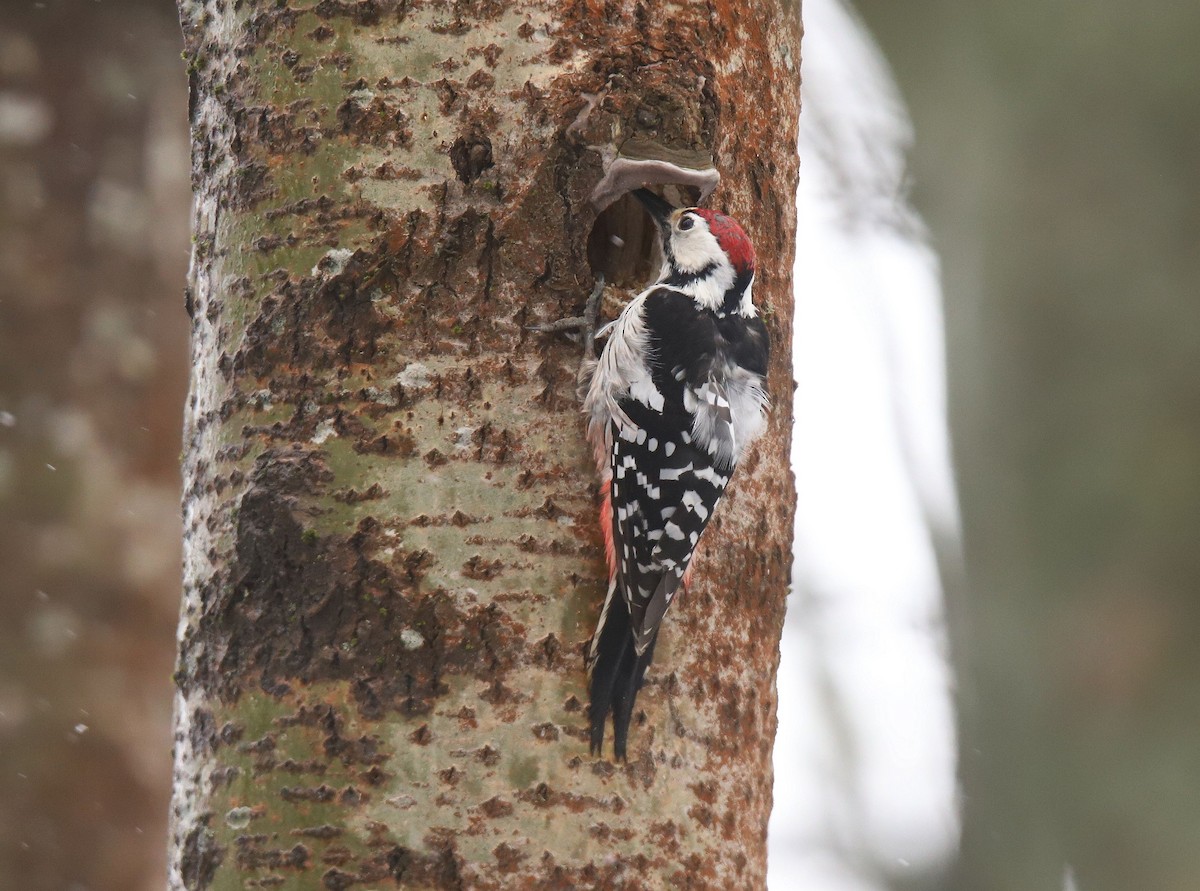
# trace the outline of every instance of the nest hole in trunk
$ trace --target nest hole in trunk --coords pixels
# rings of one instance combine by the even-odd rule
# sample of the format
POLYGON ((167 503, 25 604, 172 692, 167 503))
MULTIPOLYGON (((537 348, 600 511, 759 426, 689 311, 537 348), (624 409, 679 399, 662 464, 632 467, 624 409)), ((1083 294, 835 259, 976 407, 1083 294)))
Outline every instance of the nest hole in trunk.
MULTIPOLYGON (((631 192, 626 192, 599 214, 589 235, 587 247, 589 264, 593 275, 603 274, 608 285, 639 292, 655 280, 662 266, 663 256, 655 223, 631 192)), ((692 186, 667 185, 654 190, 676 207, 694 206, 700 192, 692 186)))

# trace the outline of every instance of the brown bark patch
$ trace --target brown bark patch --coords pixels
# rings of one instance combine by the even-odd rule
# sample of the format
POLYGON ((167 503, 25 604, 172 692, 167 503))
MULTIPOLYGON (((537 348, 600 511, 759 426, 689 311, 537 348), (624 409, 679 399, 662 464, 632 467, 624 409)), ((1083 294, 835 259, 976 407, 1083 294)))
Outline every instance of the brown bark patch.
MULTIPOLYGON (((333 478, 319 450, 269 450, 258 459, 238 508, 235 553, 229 572, 211 580, 207 594, 215 604, 202 620, 199 633, 184 641, 185 653, 195 661, 195 671, 181 683, 205 682, 228 698, 255 682, 266 691, 283 694, 293 680, 304 682, 333 678, 355 680, 355 696, 365 714, 390 706, 408 714, 421 714, 446 690, 444 675, 467 673, 495 683, 523 653, 523 629, 503 619, 495 605, 461 605, 443 589, 426 590, 421 580, 433 557, 422 550, 398 556, 388 564, 365 556, 374 547, 379 523, 364 520, 352 536, 321 536, 304 527, 307 518, 302 495, 323 491, 333 478), (271 635, 260 634, 262 628, 274 629, 271 635)), ((328 708, 322 715, 299 716, 296 720, 325 722, 327 755, 369 767, 379 761, 378 741, 370 737, 344 738, 339 721, 328 708)), ((491 578, 501 567, 480 557, 475 570, 479 578, 491 578)), ((193 731, 208 740, 217 734, 202 715, 193 731)))
POLYGON ((372 300, 372 288, 392 275, 391 264, 382 252, 359 249, 341 257, 332 253, 318 263, 315 275, 285 278, 263 300, 234 359, 235 370, 269 381, 283 393, 310 385, 309 378, 297 375, 296 368, 320 369, 369 362, 375 357, 378 339, 394 325, 372 300))
POLYGON ((224 859, 225 849, 216 843, 214 834, 208 829, 207 825, 197 825, 189 832, 184 841, 181 857, 181 871, 186 887, 192 891, 202 891, 211 883, 217 869, 224 859))
POLYGON ((513 811, 513 807, 510 803, 496 796, 483 802, 479 807, 482 812, 491 819, 512 815, 513 811))
POLYGON ((525 860, 528 855, 508 843, 501 843, 492 851, 497 861, 497 869, 503 874, 508 874, 514 872, 519 868, 521 861, 525 860))

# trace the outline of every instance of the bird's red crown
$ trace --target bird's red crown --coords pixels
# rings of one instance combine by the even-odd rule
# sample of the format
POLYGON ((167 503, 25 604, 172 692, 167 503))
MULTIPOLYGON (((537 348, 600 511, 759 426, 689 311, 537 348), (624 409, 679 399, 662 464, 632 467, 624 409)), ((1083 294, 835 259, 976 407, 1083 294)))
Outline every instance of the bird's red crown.
POLYGON ((704 208, 693 211, 706 220, 710 231, 715 237, 737 271, 753 271, 755 267, 755 253, 752 243, 738 222, 731 217, 719 212, 704 208))

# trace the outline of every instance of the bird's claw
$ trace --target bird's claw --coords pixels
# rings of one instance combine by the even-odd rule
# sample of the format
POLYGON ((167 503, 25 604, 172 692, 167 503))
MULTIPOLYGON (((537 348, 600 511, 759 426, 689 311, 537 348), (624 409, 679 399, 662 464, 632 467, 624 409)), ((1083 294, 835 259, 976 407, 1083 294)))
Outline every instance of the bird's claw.
POLYGON ((570 339, 577 342, 579 338, 578 332, 586 327, 587 320, 581 316, 570 317, 542 324, 526 326, 527 330, 542 334, 563 333, 570 339))
POLYGON ((605 285, 605 277, 601 274, 597 276, 596 284, 588 299, 582 316, 570 317, 538 325, 527 326, 528 330, 543 334, 556 333, 564 333, 574 341, 583 343, 585 360, 594 359, 594 346, 597 335, 597 326, 600 305, 605 285))

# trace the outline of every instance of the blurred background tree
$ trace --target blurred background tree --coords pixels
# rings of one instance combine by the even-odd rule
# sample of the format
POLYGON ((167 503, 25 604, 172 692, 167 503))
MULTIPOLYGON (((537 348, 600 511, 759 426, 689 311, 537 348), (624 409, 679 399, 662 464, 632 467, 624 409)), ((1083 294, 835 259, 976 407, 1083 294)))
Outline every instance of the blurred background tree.
POLYGON ((189 154, 179 28, 170 2, 48 2, 6 2, 0 17, 0 887, 15 889, 161 889, 170 758, 171 679, 179 592, 179 441, 188 362, 181 291, 188 255, 189 154))
POLYGON ((1200 872, 1200 798, 1194 790, 1200 771, 1200 651, 1197 647, 1200 507, 1200 415, 1195 362, 1200 335, 1200 190, 1197 174, 1200 5, 1170 1, 1132 6, 1111 2, 965 4, 942 0, 902 3, 862 0, 859 6, 897 72, 917 129, 913 190, 942 258, 947 307, 951 405, 970 584, 951 604, 962 704, 961 770, 965 779, 965 853, 957 888, 1031 890, 1061 886, 1063 857, 1072 862, 1080 889, 1192 889, 1200 872))
MULTIPOLYGON (((1183 1, 966 4, 943 0, 860 0, 860 9, 896 70, 917 128, 913 191, 942 257, 949 333, 951 403, 971 585, 951 603, 962 691, 967 854, 956 890, 1059 887, 1063 857, 1075 864, 1079 889, 1193 889, 1199 872, 1200 691, 1195 580, 1200 577, 1200 411, 1194 353, 1200 338, 1197 153, 1200 137, 1200 5, 1183 1)), ((0 17, 0 888, 161 889, 169 773, 170 679, 178 601, 178 442, 187 357, 182 291, 187 254, 188 153, 181 43, 172 0, 12 0, 0 17)))

